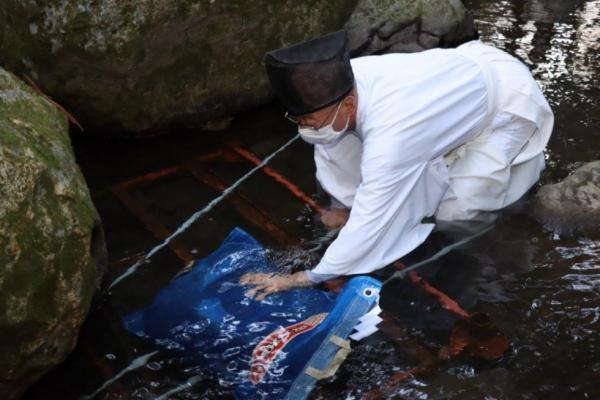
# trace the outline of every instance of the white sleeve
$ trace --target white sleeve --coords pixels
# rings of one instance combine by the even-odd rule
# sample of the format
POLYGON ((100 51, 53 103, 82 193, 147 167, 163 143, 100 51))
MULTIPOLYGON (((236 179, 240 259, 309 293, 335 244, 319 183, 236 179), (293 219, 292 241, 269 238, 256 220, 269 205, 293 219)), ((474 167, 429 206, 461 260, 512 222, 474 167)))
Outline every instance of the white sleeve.
POLYGON ((315 145, 314 156, 317 170, 316 175, 317 179, 323 188, 332 198, 332 204, 339 206, 341 205, 347 208, 351 208, 353 203, 356 190, 360 183, 361 179, 361 171, 360 173, 362 144, 359 138, 354 133, 350 132, 342 137, 340 141, 333 145, 315 145))
POLYGON ((432 161, 413 161, 407 164, 403 164, 404 155, 401 151, 378 146, 378 150, 371 157, 363 153, 363 157, 371 159, 363 161, 362 172, 362 181, 357 191, 349 219, 337 238, 329 247, 320 262, 312 271, 317 274, 327 274, 346 275, 370 272, 388 265, 411 251, 423 242, 433 229, 433 224, 425 224, 421 222, 423 218, 434 214, 441 199, 447 188, 447 172, 444 159, 440 157, 432 161))

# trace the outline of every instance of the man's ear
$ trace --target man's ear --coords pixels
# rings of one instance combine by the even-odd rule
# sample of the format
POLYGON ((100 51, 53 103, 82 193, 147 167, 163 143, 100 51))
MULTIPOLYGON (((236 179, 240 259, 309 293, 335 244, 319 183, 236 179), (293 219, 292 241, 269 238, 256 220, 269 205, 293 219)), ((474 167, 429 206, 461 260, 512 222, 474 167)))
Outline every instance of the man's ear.
POLYGON ((356 109, 357 99, 355 93, 351 92, 344 100, 345 105, 347 106, 349 111, 354 111, 355 107, 356 109))
POLYGON ((355 91, 354 91, 348 96, 347 97, 347 102, 348 110, 352 116, 353 115, 357 112, 357 96, 355 91))

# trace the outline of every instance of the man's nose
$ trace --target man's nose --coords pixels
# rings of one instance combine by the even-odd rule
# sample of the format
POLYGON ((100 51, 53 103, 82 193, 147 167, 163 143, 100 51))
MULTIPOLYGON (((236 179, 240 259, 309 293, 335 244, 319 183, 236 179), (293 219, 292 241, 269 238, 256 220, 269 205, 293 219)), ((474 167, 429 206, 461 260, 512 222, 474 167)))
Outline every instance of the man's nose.
POLYGON ((298 120, 300 126, 305 126, 303 127, 311 126, 309 127, 315 126, 314 120, 310 118, 304 118, 298 120))

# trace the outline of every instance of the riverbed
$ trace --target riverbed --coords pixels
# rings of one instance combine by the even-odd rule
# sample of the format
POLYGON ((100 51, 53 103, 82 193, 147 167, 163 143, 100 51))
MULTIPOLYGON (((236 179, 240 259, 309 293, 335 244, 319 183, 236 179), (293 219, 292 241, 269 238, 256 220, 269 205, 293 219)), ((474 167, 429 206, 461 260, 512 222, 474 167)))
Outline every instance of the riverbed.
MULTIPOLYGON (((503 217, 491 232, 419 271, 434 285, 460 303, 467 311, 485 313, 509 339, 510 347, 501 359, 490 361, 465 356, 441 363, 434 369, 391 385, 394 375, 418 367, 423 357, 415 357, 415 347, 434 353, 447 344, 457 318, 422 291, 405 281, 394 282, 382 293, 382 306, 401 328, 393 340, 380 333, 357 345, 337 374, 319 385, 312 398, 327 399, 360 399, 385 386, 384 398, 417 399, 600 399, 600 237, 564 237, 551 232, 517 209, 503 217)), ((238 150, 246 150, 262 159, 292 137, 295 128, 283 118, 283 109, 275 103, 236 118, 226 132, 184 132, 143 140, 74 138, 75 151, 105 226, 109 255, 108 281, 112 280, 255 164, 238 150)), ((119 317, 147 305, 156 293, 191 261, 210 254, 234 227, 239 225, 267 245, 278 250, 320 237, 324 233, 309 206, 285 186, 261 172, 242 185, 235 198, 220 204, 178 239, 98 301, 83 328, 76 349, 63 364, 30 389, 25 399, 74 399, 92 393, 135 359, 155 349, 123 330, 119 317)), ((533 72, 556 114, 555 130, 548 149, 543 182, 556 182, 584 162, 600 159, 600 1, 568 0, 467 0, 465 5, 472 10, 483 41, 496 45, 521 59, 533 72)), ((97 399, 152 399, 178 386, 199 371, 192 366, 180 364, 173 356, 158 354, 144 366, 121 376, 98 394, 97 399)), ((271 162, 272 168, 318 202, 311 146, 298 141, 271 162)), ((209 379, 173 395, 173 399, 228 399, 228 390, 209 379)), ((435 250, 452 238, 433 237, 426 246, 435 250)))

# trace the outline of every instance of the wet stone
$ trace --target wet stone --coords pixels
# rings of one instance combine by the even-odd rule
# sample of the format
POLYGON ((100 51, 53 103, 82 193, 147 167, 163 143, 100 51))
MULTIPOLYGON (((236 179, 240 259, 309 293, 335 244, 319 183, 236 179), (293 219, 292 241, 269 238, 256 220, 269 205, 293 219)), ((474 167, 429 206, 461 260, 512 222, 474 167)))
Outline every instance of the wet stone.
POLYGON ((460 1, 420 0, 416 1, 406 0, 384 0, 372 1, 360 0, 354 12, 345 26, 349 31, 352 54, 356 56, 397 52, 402 53, 410 53, 438 47, 450 47, 476 38, 477 34, 472 17, 460 1))
POLYGON ((593 161, 583 165, 561 182, 542 186, 534 197, 530 213, 539 221, 549 228, 560 234, 582 233, 596 237, 600 231, 600 161, 593 161))

